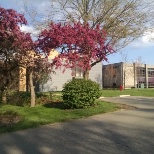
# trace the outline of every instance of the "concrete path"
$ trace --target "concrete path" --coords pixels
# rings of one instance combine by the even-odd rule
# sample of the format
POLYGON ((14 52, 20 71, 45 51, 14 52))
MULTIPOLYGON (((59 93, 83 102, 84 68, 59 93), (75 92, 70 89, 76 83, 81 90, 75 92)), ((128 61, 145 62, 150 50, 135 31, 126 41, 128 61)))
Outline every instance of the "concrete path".
POLYGON ((117 97, 115 98, 104 98, 104 100, 109 101, 124 103, 136 106, 139 109, 127 110, 122 110, 111 113, 104 114, 91 117, 85 119, 75 120, 71 122, 49 125, 33 129, 0 135, 0 154, 153 154, 154 152, 154 98, 134 97, 117 97))

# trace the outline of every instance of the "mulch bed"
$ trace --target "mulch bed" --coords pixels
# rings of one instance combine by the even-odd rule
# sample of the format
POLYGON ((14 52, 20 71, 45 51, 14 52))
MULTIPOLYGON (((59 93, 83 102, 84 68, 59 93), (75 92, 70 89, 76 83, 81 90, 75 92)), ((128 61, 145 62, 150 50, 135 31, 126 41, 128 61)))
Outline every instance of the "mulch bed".
POLYGON ((0 126, 12 126, 14 124, 18 123, 21 119, 21 117, 20 116, 8 115, 0 115, 0 126))

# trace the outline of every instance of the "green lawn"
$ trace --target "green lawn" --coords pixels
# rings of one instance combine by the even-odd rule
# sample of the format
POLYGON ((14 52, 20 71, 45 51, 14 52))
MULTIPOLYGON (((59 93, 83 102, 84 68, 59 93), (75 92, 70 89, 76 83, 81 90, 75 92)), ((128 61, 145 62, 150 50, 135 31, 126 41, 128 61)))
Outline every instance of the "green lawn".
MULTIPOLYGON (((154 97, 154 90, 153 88, 149 89, 151 88, 147 89, 127 89, 122 91, 115 89, 117 90, 102 90, 102 96, 105 97, 113 97, 121 95, 125 95, 138 96, 139 96, 154 97)), ((58 95, 57 94, 57 92, 55 92, 53 93, 55 98, 56 94, 58 98, 59 93, 60 94, 63 94, 60 92, 58 92, 58 95)))
POLYGON ((84 117, 88 117, 93 115, 98 114, 115 111, 116 110, 120 107, 115 104, 105 102, 98 100, 97 99, 98 104, 97 106, 86 109, 65 110, 64 109, 56 108, 55 108, 49 105, 44 106, 40 105, 37 106, 33 108, 27 107, 21 107, 17 106, 7 105, 0 106, 0 112, 4 112, 5 111, 10 110, 14 111, 18 113, 22 116, 22 120, 18 123, 11 126, 1 126, 0 129, 0 133, 2 133, 14 131, 21 130, 29 128, 33 128, 39 126, 39 125, 43 125, 51 123, 68 121, 72 119, 78 119, 84 117))
POLYGON ((138 89, 140 90, 136 89, 127 89, 122 91, 118 90, 102 90, 102 96, 105 97, 113 97, 121 95, 125 95, 138 96, 139 96, 154 97, 154 89, 138 89))
MULTIPOLYGON (((5 105, 1 105, 0 108, 0 113, 4 112, 5 111, 14 111, 18 113, 22 118, 22 119, 19 123, 11 125, 12 126, 1 126, 0 129, 0 134, 3 133, 20 130, 37 127, 37 126, 52 123, 68 121, 74 119, 78 119, 84 117, 88 117, 93 115, 100 114, 108 112, 112 112, 119 109, 120 107, 115 104, 104 102, 100 100, 97 100, 98 104, 97 106, 86 109, 74 109, 69 110, 67 109, 63 109, 60 103, 58 103, 62 101, 61 94, 60 96, 61 92, 55 93, 54 91, 52 99, 56 101, 54 102, 56 105, 51 104, 45 105, 37 105, 33 108, 26 106, 20 107, 22 106, 5 105)), ((128 89, 130 90, 125 90, 121 91, 117 90, 102 90, 102 96, 107 97, 112 97, 121 95, 142 96, 154 97, 154 89, 128 89)))

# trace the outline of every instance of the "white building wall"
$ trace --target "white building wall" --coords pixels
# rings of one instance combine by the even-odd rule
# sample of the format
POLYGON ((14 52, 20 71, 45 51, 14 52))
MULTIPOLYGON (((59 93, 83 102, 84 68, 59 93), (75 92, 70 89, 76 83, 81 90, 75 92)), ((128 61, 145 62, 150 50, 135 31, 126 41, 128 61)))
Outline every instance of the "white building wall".
POLYGON ((102 62, 101 62, 99 63, 98 63, 92 67, 92 68, 89 73, 89 79, 90 79, 98 83, 102 89, 102 62))
POLYGON ((133 64, 124 63, 123 65, 123 69, 124 75, 123 73, 124 77, 123 79, 125 86, 125 88, 129 88, 134 87, 134 69, 133 64))
POLYGON ((70 69, 66 69, 64 73, 63 72, 62 73, 63 69, 56 69, 54 74, 51 74, 51 79, 48 80, 47 83, 46 83, 42 85, 40 85, 40 91, 46 92, 51 91, 61 91, 63 89, 63 85, 68 81, 72 79, 71 72, 72 74, 72 70, 70 69))
MULTIPOLYGON (((65 83, 72 79, 72 70, 70 69, 66 69, 64 73, 62 73, 63 69, 55 69, 55 74, 51 74, 51 79, 47 81, 48 82, 42 85, 40 85, 40 91, 46 92, 51 91, 62 91, 63 87, 65 83)), ((90 79, 100 84, 100 87, 102 87, 102 64, 101 62, 99 63, 92 67, 92 68, 89 73, 89 79, 90 79)))

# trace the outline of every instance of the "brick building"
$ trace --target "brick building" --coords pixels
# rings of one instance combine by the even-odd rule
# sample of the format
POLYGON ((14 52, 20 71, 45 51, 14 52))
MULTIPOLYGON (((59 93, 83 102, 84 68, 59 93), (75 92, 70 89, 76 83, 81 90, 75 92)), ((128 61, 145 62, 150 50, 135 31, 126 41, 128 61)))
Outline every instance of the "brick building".
POLYGON ((119 62, 121 63, 116 63, 107 65, 103 65, 102 70, 102 75, 103 87, 106 88, 111 88, 115 87, 117 88, 121 86, 119 85, 123 85, 123 87, 128 88, 139 87, 137 86, 144 88, 150 88, 154 87, 154 65, 140 64, 142 65, 140 65, 136 63, 127 63, 119 62))

